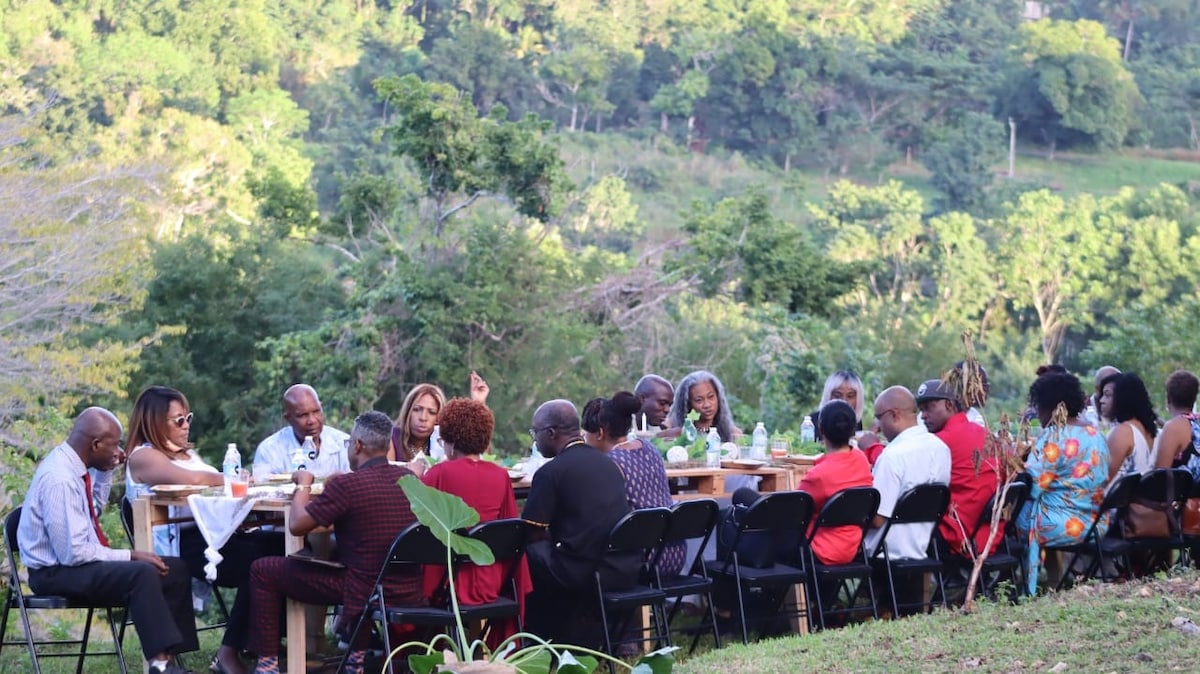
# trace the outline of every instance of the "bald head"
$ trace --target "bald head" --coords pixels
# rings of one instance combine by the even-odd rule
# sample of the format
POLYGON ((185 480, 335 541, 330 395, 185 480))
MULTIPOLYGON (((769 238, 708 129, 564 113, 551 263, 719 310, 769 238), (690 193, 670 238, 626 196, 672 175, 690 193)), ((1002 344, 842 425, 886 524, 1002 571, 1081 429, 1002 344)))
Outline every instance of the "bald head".
POLYGON ((670 411, 674 396, 674 389, 670 382, 663 377, 653 374, 647 374, 638 381, 633 391, 642 403, 641 413, 649 426, 663 426, 670 411))
POLYGON ((911 391, 902 386, 894 386, 883 390, 875 400, 873 415, 887 439, 891 440, 901 432, 917 424, 917 407, 915 398, 911 391))
POLYGON ((574 404, 567 400, 557 399, 542 403, 534 413, 532 421, 535 441, 540 452, 545 456, 551 458, 557 455, 568 443, 581 438, 579 414, 574 404))
POLYGON ((296 439, 302 442, 305 437, 312 437, 319 450, 320 438, 324 422, 323 409, 316 391, 310 386, 303 384, 297 384, 288 388, 283 397, 284 420, 292 427, 296 439))
POLYGON ((299 403, 310 399, 315 401, 319 406, 320 402, 317 392, 310 386, 306 384, 295 384, 287 389, 284 394, 283 399, 285 408, 289 405, 295 405, 299 403))
POLYGON ((1099 368, 1096 373, 1094 379, 1094 385, 1097 401, 1102 393, 1102 384, 1104 380, 1114 375, 1120 374, 1122 372, 1117 368, 1110 365, 1106 365, 1099 368))
POLYGON ((123 460, 123 453, 120 449, 120 440, 123 430, 121 423, 113 413, 102 407, 88 407, 75 420, 67 442, 76 452, 87 467, 104 471, 111 470, 123 460))

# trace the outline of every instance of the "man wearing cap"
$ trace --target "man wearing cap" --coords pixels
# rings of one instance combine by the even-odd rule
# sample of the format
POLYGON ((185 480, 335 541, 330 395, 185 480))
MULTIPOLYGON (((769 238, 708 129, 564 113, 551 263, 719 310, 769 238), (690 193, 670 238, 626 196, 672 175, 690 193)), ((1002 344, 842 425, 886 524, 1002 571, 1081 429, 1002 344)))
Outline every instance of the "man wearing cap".
MULTIPOLYGON (((988 501, 998 488, 994 462, 988 461, 976 465, 976 456, 984 449, 987 430, 969 420, 964 410, 965 406, 949 385, 937 379, 923 382, 917 390, 916 401, 923 416, 926 428, 946 444, 950 453, 950 505, 938 529, 951 553, 970 557, 970 552, 965 545, 966 538, 978 521, 988 501)), ((975 549, 980 551, 987 540, 987 529, 980 531, 975 541, 975 549)))

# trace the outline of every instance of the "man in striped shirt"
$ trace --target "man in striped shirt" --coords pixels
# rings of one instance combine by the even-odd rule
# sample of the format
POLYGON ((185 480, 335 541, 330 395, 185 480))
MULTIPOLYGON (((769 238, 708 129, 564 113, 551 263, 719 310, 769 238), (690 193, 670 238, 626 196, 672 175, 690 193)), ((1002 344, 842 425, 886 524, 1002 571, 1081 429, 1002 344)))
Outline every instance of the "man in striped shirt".
POLYGON ((191 603, 190 578, 186 564, 178 558, 161 558, 151 552, 112 549, 100 528, 95 503, 107 503, 114 468, 124 461, 121 424, 109 410, 93 406, 78 415, 67 441, 55 448, 41 462, 26 494, 18 532, 18 546, 34 592, 104 605, 128 606, 152 674, 177 674, 185 671, 175 661, 174 654, 199 649, 191 603))

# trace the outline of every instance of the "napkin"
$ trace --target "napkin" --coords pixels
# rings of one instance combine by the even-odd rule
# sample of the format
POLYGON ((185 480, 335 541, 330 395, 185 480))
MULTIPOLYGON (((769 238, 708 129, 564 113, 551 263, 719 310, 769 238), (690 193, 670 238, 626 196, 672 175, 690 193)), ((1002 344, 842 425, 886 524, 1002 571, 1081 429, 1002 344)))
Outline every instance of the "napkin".
POLYGON ((196 495, 189 496, 187 500, 196 523, 208 546, 204 554, 208 561, 204 567, 206 579, 210 581, 216 580, 217 566, 224 558, 218 551, 226 543, 252 510, 256 502, 270 495, 270 493, 250 493, 244 498, 217 497, 196 495))

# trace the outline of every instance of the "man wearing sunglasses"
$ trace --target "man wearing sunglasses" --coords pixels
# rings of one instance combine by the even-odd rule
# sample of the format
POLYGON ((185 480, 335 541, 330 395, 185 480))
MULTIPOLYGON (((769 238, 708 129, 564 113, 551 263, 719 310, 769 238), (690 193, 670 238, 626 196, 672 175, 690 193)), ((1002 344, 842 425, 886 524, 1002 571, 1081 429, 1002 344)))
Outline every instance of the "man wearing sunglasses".
POLYGON ((258 444, 254 460, 254 474, 292 474, 290 460, 296 449, 301 448, 306 437, 311 437, 316 448, 305 451, 305 469, 318 477, 349 471, 346 448, 349 436, 341 430, 325 425, 322 405, 316 392, 312 387, 304 384, 297 384, 287 389, 283 397, 283 416, 287 425, 258 444))

